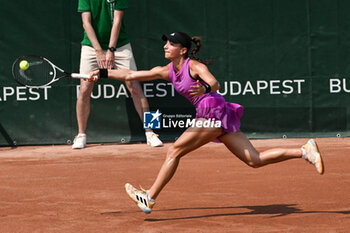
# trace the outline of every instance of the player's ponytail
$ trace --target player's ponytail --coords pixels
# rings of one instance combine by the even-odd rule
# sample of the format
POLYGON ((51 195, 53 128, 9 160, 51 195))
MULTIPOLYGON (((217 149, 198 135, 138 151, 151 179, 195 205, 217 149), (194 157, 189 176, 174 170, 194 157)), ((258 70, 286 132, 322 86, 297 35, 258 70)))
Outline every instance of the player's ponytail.
POLYGON ((190 58, 198 61, 204 64, 209 65, 211 63, 211 59, 203 60, 199 58, 198 58, 197 54, 199 51, 202 45, 201 44, 201 38, 196 36, 194 37, 192 37, 192 41, 195 45, 195 48, 194 48, 190 51, 189 56, 190 58))

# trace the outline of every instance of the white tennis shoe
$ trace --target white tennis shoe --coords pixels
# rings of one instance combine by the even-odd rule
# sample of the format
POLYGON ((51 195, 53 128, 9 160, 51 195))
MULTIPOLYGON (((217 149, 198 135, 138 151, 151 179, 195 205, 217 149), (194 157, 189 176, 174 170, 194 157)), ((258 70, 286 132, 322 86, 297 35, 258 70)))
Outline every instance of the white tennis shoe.
POLYGON ((86 147, 86 134, 83 134, 79 133, 75 138, 73 142, 72 149, 82 149, 86 147))
POLYGON ((158 135, 153 132, 147 132, 146 135, 147 140, 147 144, 153 147, 159 147, 163 146, 163 145, 162 141, 157 137, 160 135, 158 135))
POLYGON ((322 175, 324 172, 324 168, 323 161, 316 144, 315 140, 311 139, 306 143, 306 144, 302 146, 306 153, 304 158, 309 162, 313 164, 316 168, 317 172, 322 175))
POLYGON ((150 200, 148 196, 148 191, 143 189, 139 190, 133 187, 131 184, 127 183, 126 185, 125 183, 125 189, 130 198, 136 203, 141 210, 148 214, 152 212, 152 209, 155 204, 155 202, 154 200, 150 200))

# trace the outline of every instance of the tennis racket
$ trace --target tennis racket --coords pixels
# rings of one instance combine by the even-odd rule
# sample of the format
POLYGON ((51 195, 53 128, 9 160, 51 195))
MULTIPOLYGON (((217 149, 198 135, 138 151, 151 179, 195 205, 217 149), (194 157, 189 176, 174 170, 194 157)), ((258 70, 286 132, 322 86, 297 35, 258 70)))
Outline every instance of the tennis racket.
POLYGON ((13 77, 17 83, 23 86, 30 88, 42 88, 48 86, 53 83, 63 78, 71 78, 88 79, 90 75, 86 74, 72 73, 67 72, 60 68, 55 65, 47 59, 43 57, 39 56, 31 55, 25 55, 27 56, 22 56, 16 59, 12 66, 12 71, 13 77))

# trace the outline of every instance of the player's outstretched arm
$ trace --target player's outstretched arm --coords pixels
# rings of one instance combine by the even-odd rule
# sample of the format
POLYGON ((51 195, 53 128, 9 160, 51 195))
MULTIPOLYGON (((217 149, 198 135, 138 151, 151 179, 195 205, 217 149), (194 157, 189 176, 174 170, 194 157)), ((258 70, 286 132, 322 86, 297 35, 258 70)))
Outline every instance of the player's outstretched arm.
POLYGON ((151 70, 131 71, 127 76, 126 81, 130 81, 134 80, 141 81, 149 81, 159 79, 169 80, 169 70, 168 66, 162 66, 164 67, 158 66, 151 69, 151 70))
POLYGON ((99 77, 104 78, 108 77, 109 79, 113 79, 121 81, 149 81, 157 79, 160 79, 169 80, 168 72, 169 72, 168 66, 160 67, 161 66, 157 67, 154 67, 154 68, 150 70, 134 71, 126 69, 108 70, 96 70, 92 72, 90 72, 90 77, 89 81, 97 81, 99 77))

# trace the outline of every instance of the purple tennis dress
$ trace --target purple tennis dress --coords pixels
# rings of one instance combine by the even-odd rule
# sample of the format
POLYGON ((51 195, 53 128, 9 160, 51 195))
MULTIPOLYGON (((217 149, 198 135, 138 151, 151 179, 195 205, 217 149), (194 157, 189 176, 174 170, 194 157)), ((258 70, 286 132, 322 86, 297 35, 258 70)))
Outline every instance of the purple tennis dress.
MULTIPOLYGON (((209 119, 213 119, 221 121, 221 125, 224 133, 229 133, 236 132, 240 127, 240 120, 243 114, 244 107, 238 104, 226 102, 224 98, 219 94, 215 92, 206 93, 198 97, 191 96, 188 91, 192 88, 190 87, 196 85, 197 80, 193 78, 190 74, 189 66, 190 58, 187 58, 184 63, 181 70, 176 74, 172 63, 170 63, 169 68, 169 77, 176 91, 180 94, 185 97, 195 106, 196 110, 196 119, 201 118, 209 119)), ((201 83, 204 81, 200 81, 201 83)))

